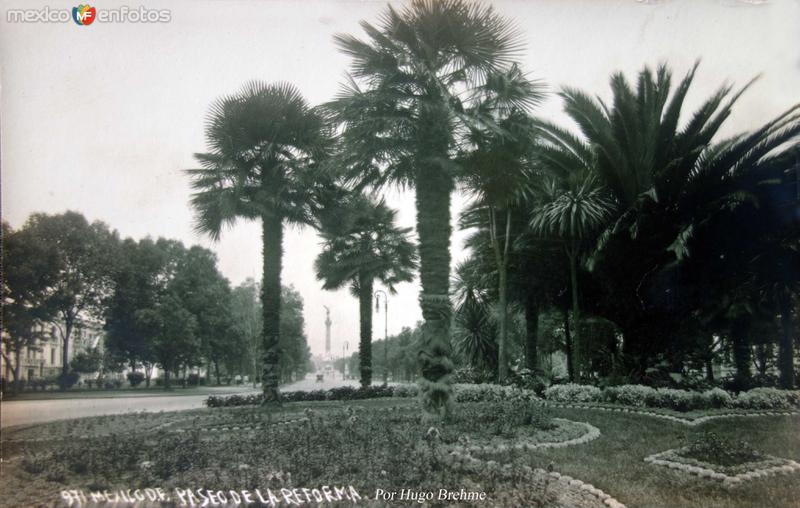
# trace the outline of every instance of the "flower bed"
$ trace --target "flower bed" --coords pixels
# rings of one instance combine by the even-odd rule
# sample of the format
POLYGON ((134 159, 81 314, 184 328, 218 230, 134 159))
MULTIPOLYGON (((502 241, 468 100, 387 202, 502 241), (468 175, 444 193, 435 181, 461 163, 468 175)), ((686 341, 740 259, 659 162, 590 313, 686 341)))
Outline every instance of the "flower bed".
POLYGON ((481 453, 489 455, 500 453, 510 450, 521 450, 530 451, 538 449, 559 448, 586 443, 600 436, 600 430, 587 423, 556 418, 552 420, 553 426, 549 428, 519 428, 517 433, 511 437, 492 436, 488 438, 471 440, 463 437, 455 449, 472 453, 481 453))
MULTIPOLYGON (((463 404, 452 420, 432 429, 422 413, 395 407, 379 409, 356 406, 303 411, 303 418, 286 425, 249 426, 251 410, 244 408, 229 411, 239 421, 226 419, 225 439, 199 432, 199 428, 185 428, 180 432, 131 433, 62 442, 20 450, 20 456, 11 463, 14 488, 36 484, 36 492, 61 492, 63 484, 86 490, 113 490, 131 485, 159 485, 170 492, 193 485, 225 492, 256 486, 263 492, 300 486, 351 485, 362 497, 358 504, 369 506, 392 506, 375 497, 376 488, 398 492, 412 484, 417 491, 438 493, 442 488, 457 492, 462 489, 485 492, 487 501, 496 505, 601 508, 608 506, 619 508, 621 504, 600 490, 578 480, 526 466, 520 453, 514 463, 500 463, 478 458, 467 451, 454 449, 460 436, 469 435, 484 441, 520 426, 545 427, 548 419, 520 410, 517 401, 496 403, 463 404), (495 428, 486 423, 501 420, 495 428)), ((557 422, 548 435, 556 438, 553 429, 565 429, 571 426, 557 422)), ((563 438, 577 436, 574 440, 586 438, 580 434, 562 434, 563 438)), ((541 408, 529 406, 539 414, 541 408)))
POLYGON ((646 457, 644 461, 657 466, 661 466, 708 479, 723 482, 724 487, 732 487, 740 485, 746 481, 781 474, 790 474, 800 471, 800 464, 792 460, 784 459, 767 455, 761 455, 758 459, 733 465, 722 465, 700 460, 689 456, 690 450, 689 446, 684 448, 671 449, 646 457))
POLYGON ((800 409, 800 390, 780 390, 773 388, 757 388, 734 395, 718 388, 700 392, 670 389, 658 389, 641 385, 627 385, 608 387, 603 390, 591 385, 566 384, 550 386, 545 392, 545 397, 548 401, 577 404, 602 402, 640 408, 662 408, 682 412, 725 408, 755 410, 800 409))

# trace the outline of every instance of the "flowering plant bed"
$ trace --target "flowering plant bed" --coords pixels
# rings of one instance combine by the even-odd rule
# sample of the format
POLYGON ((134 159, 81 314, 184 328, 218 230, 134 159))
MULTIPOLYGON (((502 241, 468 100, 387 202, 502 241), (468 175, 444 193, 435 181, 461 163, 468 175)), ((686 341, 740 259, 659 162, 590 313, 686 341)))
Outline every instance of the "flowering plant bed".
POLYGON ((547 428, 525 427, 518 428, 513 436, 492 436, 488 438, 481 438, 471 439, 463 435, 456 448, 475 453, 493 454, 510 450, 530 450, 552 448, 558 448, 585 443, 600 436, 600 431, 595 427, 587 423, 555 418, 551 427, 547 428))
POLYGON ((752 450, 730 448, 724 453, 716 453, 695 445, 668 450, 648 456, 643 460, 653 465, 665 467, 700 477, 723 482, 726 487, 739 486, 742 482, 779 474, 789 474, 800 470, 800 465, 795 461, 758 453, 752 450))
MULTIPOLYGON (((492 463, 463 450, 452 455, 464 435, 484 444, 505 439, 542 444, 544 439, 564 442, 585 439, 588 426, 550 418, 534 405, 524 407, 515 402, 462 404, 450 420, 433 426, 420 412, 403 406, 377 407, 348 406, 315 410, 308 408, 263 419, 268 410, 255 408, 225 409, 223 413, 206 409, 189 415, 162 415, 150 418, 160 424, 139 432, 117 433, 91 425, 95 434, 78 439, 59 439, 45 444, 34 440, 11 451, 13 456, 6 459, 9 484, 19 487, 15 497, 0 506, 18 506, 13 503, 25 498, 25 504, 52 504, 53 500, 33 497, 63 490, 64 485, 90 492, 158 485, 174 498, 181 489, 193 486, 234 493, 266 496, 304 486, 321 489, 323 485, 352 486, 361 497, 358 503, 373 506, 391 505, 376 497, 377 488, 400 493, 411 485, 418 492, 439 494, 439 490, 485 492, 486 500, 504 505, 542 506, 594 508, 620 504, 599 490, 569 477, 568 482, 517 463, 492 463), (469 455, 469 461, 461 460, 457 454, 469 455)), ((142 415, 129 415, 135 422, 142 415)))

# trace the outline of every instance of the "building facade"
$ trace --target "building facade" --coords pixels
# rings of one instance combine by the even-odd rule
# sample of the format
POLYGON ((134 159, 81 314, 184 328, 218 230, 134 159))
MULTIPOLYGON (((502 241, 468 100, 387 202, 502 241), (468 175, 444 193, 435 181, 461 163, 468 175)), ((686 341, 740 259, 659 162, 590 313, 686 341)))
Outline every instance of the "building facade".
MULTIPOLYGON (((27 382, 38 379, 54 378, 62 372, 63 364, 63 343, 56 325, 46 324, 40 326, 38 331, 42 337, 35 347, 28 347, 20 353, 20 377, 27 382)), ((88 349, 98 347, 102 348, 104 333, 101 326, 97 324, 83 324, 74 328, 71 335, 68 353, 68 362, 77 354, 88 349)), ((5 354, 0 359, 0 371, 4 380, 9 383, 13 381, 14 364, 5 361, 5 354)), ((14 353, 6 355, 14 361, 14 353)), ((8 353, 3 342, 3 352, 8 353)))

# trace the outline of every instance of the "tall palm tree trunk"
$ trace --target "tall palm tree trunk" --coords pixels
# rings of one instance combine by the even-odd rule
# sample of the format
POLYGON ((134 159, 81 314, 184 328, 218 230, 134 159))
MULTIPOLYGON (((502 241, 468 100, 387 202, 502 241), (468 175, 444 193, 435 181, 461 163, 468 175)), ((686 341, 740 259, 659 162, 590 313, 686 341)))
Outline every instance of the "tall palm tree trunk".
POLYGON ((569 311, 567 307, 563 307, 564 330, 565 346, 566 362, 568 379, 572 383, 575 379, 573 356, 572 337, 570 326, 569 311))
POLYGON ((366 388, 371 385, 372 377, 372 352, 371 348, 372 332, 372 308, 373 280, 371 277, 361 274, 359 277, 359 295, 360 329, 359 360, 360 364, 360 380, 362 388, 366 388))
POLYGON ((508 309, 507 286, 507 262, 510 239, 511 214, 510 209, 506 210, 504 244, 501 248, 498 232, 497 213, 494 207, 490 207, 490 234, 498 272, 498 292, 499 322, 498 367, 498 381, 502 383, 508 375, 508 354, 507 350, 508 336, 508 309))
POLYGON ((581 351, 580 314, 578 296, 577 265, 577 247, 568 251, 570 267, 571 292, 573 321, 574 327, 573 334, 572 361, 573 365, 572 369, 573 375, 580 377, 581 368, 580 349, 581 351))
POLYGON ((780 386, 785 389, 793 389, 795 384, 794 373, 794 350, 793 331, 791 309, 791 298, 788 292, 784 290, 779 296, 779 301, 781 317, 782 333, 780 340, 778 360, 780 375, 780 386))
POLYGON ((533 371, 537 370, 538 366, 538 328, 539 308, 538 301, 532 292, 526 296, 524 308, 526 327, 525 358, 527 368, 533 371))
POLYGON ((280 397, 278 388, 280 379, 280 353, 279 348, 281 289, 282 247, 283 234, 281 217, 276 213, 265 213, 262 218, 263 264, 262 303, 263 325, 262 388, 264 397, 263 403, 279 402, 280 397))
POLYGON ((449 297, 450 253, 449 249, 451 232, 450 215, 450 193, 453 187, 452 179, 439 162, 429 160, 420 167, 416 189, 417 229, 419 240, 421 292, 419 299, 424 321, 422 329, 423 347, 419 354, 421 370, 423 378, 420 383, 423 405, 426 411, 445 417, 449 412, 451 385, 450 375, 453 369, 449 332, 451 316, 451 307, 449 297))
POLYGON ((508 353, 507 349, 508 323, 507 279, 507 270, 504 262, 499 268, 499 281, 498 285, 499 295, 498 302, 500 315, 499 324, 498 367, 498 381, 503 382, 508 375, 508 353))

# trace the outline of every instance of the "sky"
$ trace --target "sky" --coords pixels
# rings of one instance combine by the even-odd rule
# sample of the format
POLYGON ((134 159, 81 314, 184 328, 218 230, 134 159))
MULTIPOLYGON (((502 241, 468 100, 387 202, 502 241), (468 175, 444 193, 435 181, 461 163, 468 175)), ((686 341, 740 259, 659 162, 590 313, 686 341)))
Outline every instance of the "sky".
MULTIPOLYGON (((72 9, 76 3, 29 0, 0 2, 0 160, 3 219, 18 229, 32 212, 60 213, 71 209, 116 228, 122 237, 167 237, 207 247, 217 254, 221 271, 234 285, 261 276, 260 224, 239 222, 215 242, 193 232, 189 182, 182 170, 197 167, 192 154, 206 150, 203 127, 210 103, 221 95, 234 93, 248 80, 293 82, 313 105, 334 98, 347 70, 348 58, 337 51, 332 38, 337 33, 362 34, 360 20, 376 23, 387 2, 342 0, 182 1, 105 2, 91 5, 101 10, 124 6, 169 11, 169 23, 73 23, 11 22, 8 9, 72 9)), ((555 92, 568 85, 608 99, 610 74, 619 70, 632 80, 643 66, 668 62, 677 82, 698 58, 702 61, 684 109, 689 113, 726 81, 742 85, 757 76, 761 77, 738 103, 720 136, 754 129, 800 100, 800 0, 497 0, 488 3, 518 25, 527 46, 520 63, 529 76, 543 81, 552 95, 533 113, 569 126, 555 92)), ((348 291, 324 292, 313 273, 313 262, 320 250, 318 237, 311 229, 290 229, 285 236, 283 283, 293 285, 305 300, 306 331, 313 354, 324 352, 324 305, 331 307, 333 352, 339 355, 346 340, 352 350, 358 342, 358 304, 348 291)), ((418 281, 399 285, 389 302, 389 335, 420 320, 418 281)), ((413 228, 415 215, 413 193, 387 190, 387 201, 399 210, 399 223, 413 228)), ((455 231, 452 248, 454 263, 468 255, 462 247, 465 232, 455 231)), ((374 319, 374 340, 383 338, 383 306, 374 319)), ((454 222, 466 199, 456 195, 452 206, 454 222)))

